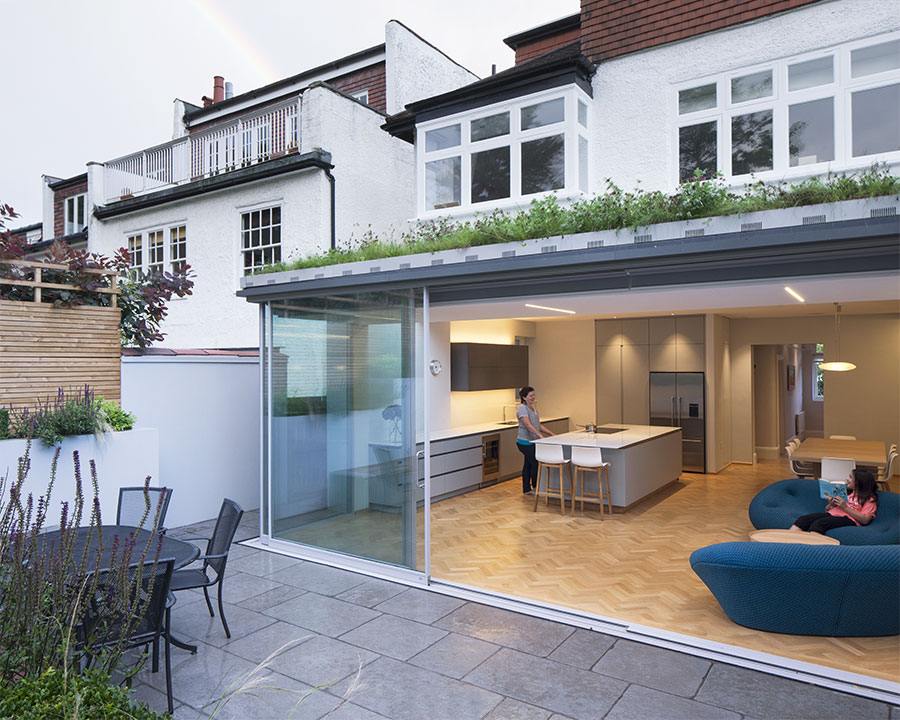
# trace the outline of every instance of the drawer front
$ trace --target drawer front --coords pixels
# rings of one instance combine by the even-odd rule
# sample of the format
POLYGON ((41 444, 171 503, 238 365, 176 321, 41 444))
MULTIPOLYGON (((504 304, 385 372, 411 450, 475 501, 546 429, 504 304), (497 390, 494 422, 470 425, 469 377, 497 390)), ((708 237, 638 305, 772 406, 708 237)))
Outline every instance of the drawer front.
POLYGON ((436 497, 467 488, 476 487, 480 484, 481 478, 481 468, 480 467, 461 470, 432 478, 432 496, 436 497))
POLYGON ((431 451, 432 457, 439 454, 474 448, 481 448, 482 442, 482 435, 470 435, 431 442, 431 451))
POLYGON ((477 466, 479 477, 481 472, 482 458, 482 450, 480 444, 478 447, 449 453, 432 456, 431 463, 432 477, 477 466))

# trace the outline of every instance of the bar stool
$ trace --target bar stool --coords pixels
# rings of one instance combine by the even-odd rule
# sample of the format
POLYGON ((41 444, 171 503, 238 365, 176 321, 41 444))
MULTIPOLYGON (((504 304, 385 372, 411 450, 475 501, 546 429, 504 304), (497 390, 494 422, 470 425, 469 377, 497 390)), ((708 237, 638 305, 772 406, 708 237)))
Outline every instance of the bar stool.
POLYGON ((586 447, 573 445, 571 449, 571 459, 574 476, 573 501, 572 505, 574 513, 576 499, 581 500, 581 509, 583 513, 585 497, 599 499, 601 521, 603 518, 603 482, 604 476, 606 481, 606 496, 610 514, 612 515, 611 495, 609 487, 609 477, 608 470, 611 463, 603 461, 601 448, 586 447), (585 472, 596 472, 598 481, 598 493, 589 495, 585 490, 585 472), (581 494, 578 493, 579 481, 579 472, 581 472, 581 494))
POLYGON ((556 468, 559 472, 559 495, 561 506, 561 513, 565 515, 565 496, 563 468, 569 468, 570 478, 570 487, 572 489, 570 461, 564 458, 562 445, 535 443, 535 457, 538 462, 537 485, 535 489, 535 501, 533 511, 537 509, 538 498, 543 495, 548 503, 551 496, 555 496, 550 485, 550 468, 556 468), (542 474, 545 467, 547 471, 545 490, 541 492, 541 482, 542 474))

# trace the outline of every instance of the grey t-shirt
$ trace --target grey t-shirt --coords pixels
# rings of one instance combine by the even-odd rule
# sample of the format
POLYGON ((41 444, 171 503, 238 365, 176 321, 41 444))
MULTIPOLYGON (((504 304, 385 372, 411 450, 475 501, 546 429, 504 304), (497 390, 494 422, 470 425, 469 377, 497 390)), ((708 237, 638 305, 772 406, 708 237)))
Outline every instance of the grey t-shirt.
POLYGON ((539 413, 535 410, 530 410, 526 403, 519 403, 517 410, 518 428, 517 441, 530 443, 541 437, 530 431, 523 423, 523 418, 527 416, 533 427, 539 431, 540 425, 539 413))

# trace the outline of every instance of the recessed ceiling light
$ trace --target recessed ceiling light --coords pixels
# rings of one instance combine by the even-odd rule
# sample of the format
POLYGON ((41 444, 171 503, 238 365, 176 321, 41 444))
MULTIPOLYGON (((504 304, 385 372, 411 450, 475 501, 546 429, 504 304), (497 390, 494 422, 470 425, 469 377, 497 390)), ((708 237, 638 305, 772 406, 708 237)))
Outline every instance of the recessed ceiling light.
POLYGON ((805 299, 789 286, 784 286, 784 290, 798 301, 801 302, 805 302, 805 299))
POLYGON ((531 308, 563 313, 568 314, 576 314, 576 312, 571 310, 562 309, 531 304, 526 303, 525 306, 531 308))

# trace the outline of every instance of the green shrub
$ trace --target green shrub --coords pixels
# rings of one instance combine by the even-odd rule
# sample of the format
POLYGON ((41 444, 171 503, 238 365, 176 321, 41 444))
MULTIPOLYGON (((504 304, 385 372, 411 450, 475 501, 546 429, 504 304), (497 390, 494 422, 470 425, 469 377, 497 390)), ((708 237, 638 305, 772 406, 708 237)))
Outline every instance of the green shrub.
POLYGON ((129 690, 111 684, 109 676, 100 670, 90 669, 78 674, 71 673, 67 675, 51 667, 39 676, 25 678, 8 688, 0 690, 0 720, 120 720, 158 720, 169 715, 159 715, 149 709, 146 704, 131 702, 129 690))
POLYGON ((4 409, 0 409, 0 440, 6 439, 10 437, 9 428, 9 412, 4 409))
POLYGON ((608 181, 605 193, 562 207, 554 195, 532 201, 527 210, 520 212, 495 211, 486 215, 476 215, 473 220, 458 222, 445 218, 420 222, 416 228, 397 239, 391 236, 379 237, 368 231, 359 239, 350 238, 345 247, 292 261, 285 261, 263 268, 262 273, 284 271, 429 252, 597 231, 642 227, 652 224, 873 197, 900 194, 900 178, 889 173, 886 165, 877 163, 863 172, 810 178, 794 184, 754 182, 748 185, 743 193, 733 193, 719 176, 705 179, 699 172, 670 195, 657 191, 636 190, 627 192, 608 181))
POLYGON ((125 431, 133 429, 136 419, 133 414, 122 409, 116 402, 104 400, 101 396, 99 399, 101 409, 110 430, 115 431, 125 431))

